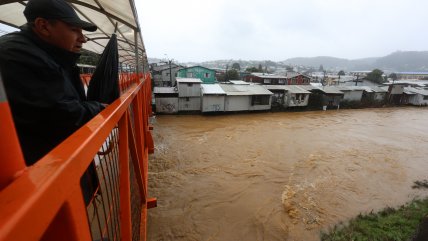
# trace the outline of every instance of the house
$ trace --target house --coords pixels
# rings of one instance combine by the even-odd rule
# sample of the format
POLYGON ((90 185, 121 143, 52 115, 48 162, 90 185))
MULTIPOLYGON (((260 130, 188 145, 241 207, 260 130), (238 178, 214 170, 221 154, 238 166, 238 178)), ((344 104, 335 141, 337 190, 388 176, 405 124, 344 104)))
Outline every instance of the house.
POLYGON ((171 63, 173 64, 156 65, 152 65, 151 68, 152 77, 153 77, 154 86, 176 86, 176 82, 177 72, 184 67, 171 63))
POLYGON ((251 74, 244 77, 243 78, 244 81, 252 83, 257 83, 265 85, 284 85, 288 82, 286 82, 287 78, 285 75, 278 75, 262 73, 251 73, 251 74))
POLYGON ((287 74, 287 84, 290 85, 309 85, 311 81, 311 77, 310 77, 306 75, 297 73, 292 73, 294 74, 287 74))
POLYGON ((154 87, 153 94, 154 92, 156 111, 158 113, 166 113, 170 114, 173 113, 177 113, 179 109, 178 96, 178 92, 176 88, 172 87, 154 87))
POLYGON ((202 80, 195 78, 181 78, 177 77, 177 86, 179 106, 178 111, 200 111, 201 107, 201 88, 202 80))
POLYGON ((202 96, 201 98, 202 106, 201 110, 203 113, 208 112, 224 112, 225 101, 226 93, 220 86, 219 84, 202 84, 201 87, 201 92, 202 96))
POLYGON ((268 110, 271 108, 271 98, 272 92, 266 89, 259 85, 246 85, 224 84, 220 84, 221 88, 226 92, 225 104, 224 111, 245 111, 268 110))
POLYGON ((273 93, 272 97, 271 104, 273 108, 278 107, 284 108, 291 107, 296 107, 307 106, 309 98, 310 92, 296 85, 264 85, 264 87, 273 93))
POLYGON ((387 89, 381 87, 375 86, 359 86, 364 89, 362 99, 362 103, 374 104, 378 103, 383 103, 385 100, 388 92, 387 89))
POLYGON ((312 108, 319 108, 321 107, 321 105, 324 110, 328 109, 339 108, 340 104, 340 103, 343 99, 344 95, 344 93, 334 86, 327 86, 317 87, 310 85, 304 85, 300 87, 311 92, 311 94, 308 102, 308 106, 312 108))
POLYGON ((388 84, 388 102, 394 104, 398 105, 403 103, 404 99, 402 98, 404 98, 403 93, 404 95, 404 87, 408 84, 402 83, 395 83, 391 84, 388 84))
POLYGON ((197 78, 201 80, 203 84, 212 84, 216 82, 216 74, 215 70, 214 70, 200 66, 194 66, 192 67, 184 68, 179 70, 177 76, 177 77, 184 78, 197 78))
POLYGON ((425 105, 424 106, 428 105, 428 90, 423 89, 421 88, 405 87, 404 90, 404 94, 406 97, 405 103, 408 104, 419 106, 425 105))
POLYGON ((308 76, 302 74, 294 73, 286 75, 280 75, 261 73, 251 73, 251 74, 244 77, 244 81, 248 82, 257 83, 265 85, 309 85, 311 78, 308 76))
POLYGON ((361 102, 364 90, 366 89, 359 86, 337 86, 338 90, 339 90, 344 93, 343 99, 344 101, 353 102, 361 102))

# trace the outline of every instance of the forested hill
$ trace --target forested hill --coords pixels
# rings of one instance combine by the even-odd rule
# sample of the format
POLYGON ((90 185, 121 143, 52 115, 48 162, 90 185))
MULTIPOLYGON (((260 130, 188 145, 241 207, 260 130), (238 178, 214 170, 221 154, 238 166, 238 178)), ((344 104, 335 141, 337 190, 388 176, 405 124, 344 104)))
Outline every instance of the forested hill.
MULTIPOLYGON (((277 62, 266 60, 235 60, 231 59, 227 60, 217 60, 201 62, 181 63, 181 64, 189 66, 200 65, 210 68, 224 68, 231 67, 233 63, 239 63, 242 69, 249 67, 259 67, 259 66, 271 68, 285 68, 288 66, 302 66, 315 71, 322 65, 325 70, 339 71, 340 70, 349 71, 368 70, 372 70, 376 68, 389 72, 406 71, 428 71, 428 51, 398 51, 383 57, 376 57, 351 60, 326 56, 312 57, 304 57, 292 58, 277 62)), ((157 62, 162 61, 159 59, 149 59, 149 62, 157 62)))
POLYGON ((428 71, 428 51, 398 51, 384 57, 379 57, 350 60, 346 59, 322 56, 321 57, 303 58, 292 58, 284 61, 286 64, 310 66, 316 67, 322 65, 326 69, 335 69, 356 70, 370 70, 376 68, 392 71, 428 71))

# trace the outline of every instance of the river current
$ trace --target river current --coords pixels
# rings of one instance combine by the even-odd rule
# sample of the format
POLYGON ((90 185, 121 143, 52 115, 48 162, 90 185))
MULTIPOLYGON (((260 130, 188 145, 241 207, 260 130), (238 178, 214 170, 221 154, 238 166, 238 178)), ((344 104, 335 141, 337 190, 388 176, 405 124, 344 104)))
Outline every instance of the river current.
POLYGON ((248 241, 257 240, 319 241, 320 233, 359 214, 402 205, 414 198, 427 196, 428 192, 412 189, 413 181, 427 179, 428 161, 428 108, 394 108, 303 112, 253 113, 214 116, 192 115, 167 115, 157 116, 154 123, 155 154, 151 156, 149 164, 149 196, 158 197, 158 207, 148 211, 148 240, 248 241))

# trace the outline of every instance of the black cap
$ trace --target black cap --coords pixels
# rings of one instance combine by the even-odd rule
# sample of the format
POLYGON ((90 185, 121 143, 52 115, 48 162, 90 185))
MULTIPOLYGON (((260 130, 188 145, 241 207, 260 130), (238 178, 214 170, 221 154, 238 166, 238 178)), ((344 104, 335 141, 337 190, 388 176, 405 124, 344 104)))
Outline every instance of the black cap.
POLYGON ((80 19, 70 4, 63 0, 29 0, 29 1, 23 12, 28 22, 33 22, 37 17, 41 17, 47 19, 51 19, 60 20, 73 26, 79 27, 84 30, 92 32, 97 30, 97 26, 89 22, 84 21, 80 19))

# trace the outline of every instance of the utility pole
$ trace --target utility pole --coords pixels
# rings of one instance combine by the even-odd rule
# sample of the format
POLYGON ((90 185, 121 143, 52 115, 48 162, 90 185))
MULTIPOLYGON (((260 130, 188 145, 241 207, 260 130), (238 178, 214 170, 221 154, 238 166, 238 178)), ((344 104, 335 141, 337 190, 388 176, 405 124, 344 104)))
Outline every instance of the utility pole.
POLYGON ((167 62, 162 62, 168 64, 169 66, 169 70, 170 82, 171 86, 173 85, 172 80, 172 65, 173 59, 169 59, 167 54, 164 54, 166 57, 167 62))
POLYGON ((170 82, 172 86, 172 68, 171 67, 172 59, 170 59, 169 61, 168 59, 169 65, 170 78, 170 82))

